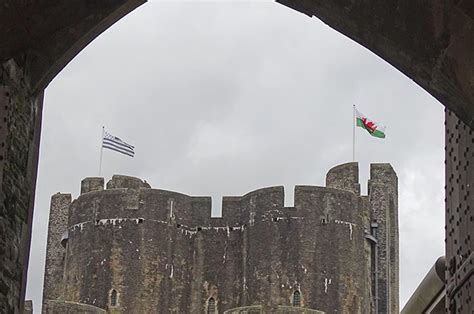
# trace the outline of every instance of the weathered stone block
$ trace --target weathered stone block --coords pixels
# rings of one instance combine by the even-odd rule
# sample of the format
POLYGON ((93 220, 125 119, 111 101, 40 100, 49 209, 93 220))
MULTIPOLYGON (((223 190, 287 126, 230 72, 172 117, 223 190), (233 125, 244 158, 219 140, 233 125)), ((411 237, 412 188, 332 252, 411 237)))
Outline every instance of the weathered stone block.
POLYGON ((90 177, 83 179, 81 182, 81 194, 82 194, 95 191, 102 191, 104 188, 104 178, 94 177, 90 177))

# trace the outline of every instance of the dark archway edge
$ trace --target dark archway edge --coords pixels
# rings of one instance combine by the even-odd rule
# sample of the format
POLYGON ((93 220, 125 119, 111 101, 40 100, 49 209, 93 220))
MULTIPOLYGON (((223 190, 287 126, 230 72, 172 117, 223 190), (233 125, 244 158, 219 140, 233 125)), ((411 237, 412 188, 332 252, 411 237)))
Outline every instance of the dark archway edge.
MULTIPOLYGON (((118 20, 146 1, 144 0, 80 0, 30 1, 4 0, 0 7, 0 116, 5 117, 0 123, 0 204, 0 231, 8 235, 0 245, 0 311, 15 312, 21 309, 26 279, 26 272, 31 233, 31 222, 37 166, 43 90, 56 75, 90 42, 118 20)), ((397 68, 436 98, 467 125, 474 129, 474 3, 470 0, 436 0, 432 1, 414 0, 276 0, 280 3, 310 16, 316 16, 329 25, 367 48, 397 68)))
POLYGON ((0 37, 3 41, 0 45, 0 61, 4 62, 13 57, 17 63, 24 67, 30 82, 31 90, 36 93, 43 90, 50 82, 72 59, 93 40, 112 25, 146 1, 147 0, 92 0, 42 1, 36 4, 32 4, 24 1, 7 0, 6 4, 0 10, 0 37))
MULTIPOLYGON (((331 27, 352 39, 373 52, 405 74, 457 115, 465 123, 474 129, 474 1, 457 1, 386 0, 382 1, 374 0, 357 1, 339 0, 275 0, 309 16, 315 16, 331 27)), ((370 87, 366 88, 370 93, 370 87)))
MULTIPOLYGON (((474 2, 469 0, 448 1, 444 0, 429 1, 415 0, 331 0, 276 0, 277 2, 311 16, 315 16, 333 28, 369 49, 405 74, 457 115, 465 123, 474 128, 474 19, 474 2)), ((12 57, 27 70, 32 89, 36 93, 41 92, 66 64, 96 37, 121 18, 147 0, 94 0, 44 1, 34 4, 24 1, 7 0, 0 10, 0 39, 0 61, 4 62, 12 57)))

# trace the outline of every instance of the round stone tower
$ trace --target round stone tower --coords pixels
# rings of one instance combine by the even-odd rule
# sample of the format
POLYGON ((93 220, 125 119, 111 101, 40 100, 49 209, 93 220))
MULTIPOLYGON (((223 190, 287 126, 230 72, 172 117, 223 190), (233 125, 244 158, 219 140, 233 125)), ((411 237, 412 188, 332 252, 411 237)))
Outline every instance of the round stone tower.
MULTIPOLYGON (((222 218, 211 217, 211 198, 191 196, 152 188, 140 179, 123 176, 113 176, 105 190, 103 178, 86 178, 81 185, 81 195, 68 206, 67 238, 63 239, 64 264, 53 264, 62 269, 46 272, 46 277, 50 274, 64 273, 62 281, 58 282, 63 292, 57 299, 96 307, 111 313, 239 313, 291 313, 305 311, 309 313, 333 312, 352 313, 378 313, 376 306, 377 284, 381 270, 389 272, 393 266, 394 256, 379 262, 377 247, 377 234, 372 228, 374 224, 370 198, 360 195, 357 162, 334 167, 327 175, 327 187, 307 186, 295 186, 294 207, 284 207, 284 187, 263 188, 238 197, 223 197, 222 218)), ((380 180, 381 169, 394 174, 390 165, 377 165, 372 184, 383 195, 383 186, 396 184, 396 175, 380 180)), ((393 245, 393 237, 384 236, 384 245, 393 245)), ((391 300, 383 299, 384 306, 388 306, 391 300)), ((48 284, 44 289, 51 289, 51 280, 47 280, 48 284)), ((396 294, 388 288, 391 298, 396 294)), ((57 248, 54 256, 61 256, 57 248)))

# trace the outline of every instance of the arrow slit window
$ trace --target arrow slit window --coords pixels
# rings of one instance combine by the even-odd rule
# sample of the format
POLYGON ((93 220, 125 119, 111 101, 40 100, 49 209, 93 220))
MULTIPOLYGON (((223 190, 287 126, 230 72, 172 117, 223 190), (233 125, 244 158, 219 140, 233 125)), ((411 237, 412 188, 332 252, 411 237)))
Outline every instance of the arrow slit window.
POLYGON ((211 297, 208 301, 208 305, 207 314, 214 314, 218 313, 216 311, 216 304, 215 299, 211 297))
POLYGON ((301 305, 301 295, 299 291, 295 291, 293 294, 293 303, 292 305, 296 307, 300 307, 301 305))

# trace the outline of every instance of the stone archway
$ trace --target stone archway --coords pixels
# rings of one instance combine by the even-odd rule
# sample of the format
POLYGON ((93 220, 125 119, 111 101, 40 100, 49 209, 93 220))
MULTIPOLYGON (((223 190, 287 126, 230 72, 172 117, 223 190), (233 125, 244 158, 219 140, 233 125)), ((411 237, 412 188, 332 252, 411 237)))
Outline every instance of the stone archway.
MULTIPOLYGON (((468 281, 473 272, 465 268, 465 262, 473 259, 471 236, 474 229, 469 207, 474 201, 473 141, 474 114, 474 3, 466 0, 455 1, 438 0, 429 2, 402 0, 333 0, 276 0, 280 3, 310 16, 318 17, 330 26, 366 47, 404 73, 441 102, 447 109, 447 158, 446 162, 447 196, 447 259, 449 268, 448 283, 448 297, 457 301, 447 303, 454 309, 462 305, 468 293, 460 294, 468 287, 462 283, 468 281), (458 275, 467 280, 458 283, 453 280, 458 275)), ((0 62, 0 135, 0 236, 0 311, 16 313, 21 309, 25 290, 40 134, 43 90, 68 62, 95 38, 121 18, 146 1, 144 0, 79 0, 44 2, 5 0, 0 9, 0 62)))

